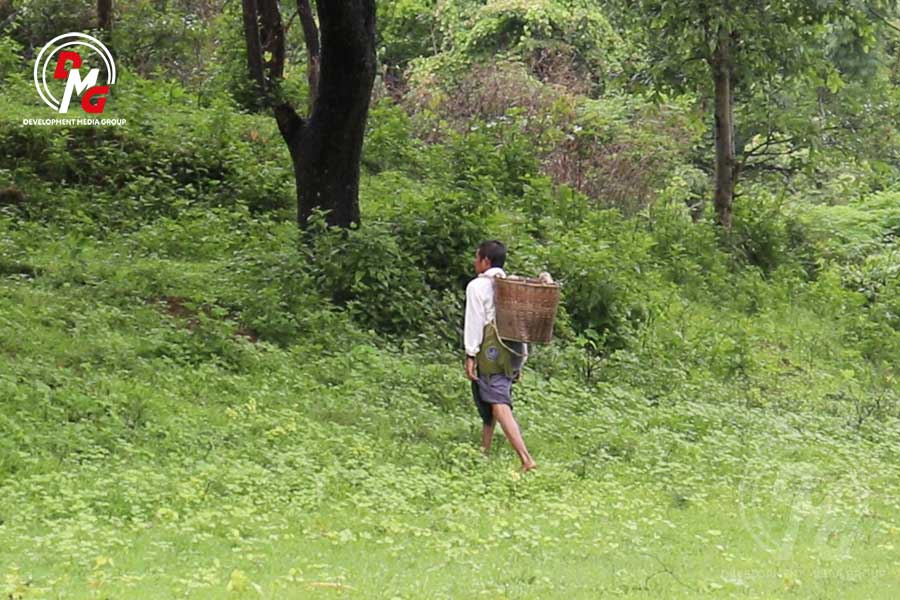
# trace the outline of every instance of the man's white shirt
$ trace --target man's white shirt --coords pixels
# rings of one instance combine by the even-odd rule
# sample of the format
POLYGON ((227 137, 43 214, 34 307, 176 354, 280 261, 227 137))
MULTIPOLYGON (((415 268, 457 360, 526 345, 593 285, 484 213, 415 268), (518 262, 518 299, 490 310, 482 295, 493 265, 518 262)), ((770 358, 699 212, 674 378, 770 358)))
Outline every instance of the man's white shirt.
MULTIPOLYGON (((464 332, 464 345, 467 356, 475 357, 479 352, 483 338, 485 326, 495 319, 495 311, 493 278, 507 276, 501 267, 491 267, 468 283, 466 290, 466 302, 464 332)), ((523 344, 525 357, 527 358, 527 344, 523 344)))

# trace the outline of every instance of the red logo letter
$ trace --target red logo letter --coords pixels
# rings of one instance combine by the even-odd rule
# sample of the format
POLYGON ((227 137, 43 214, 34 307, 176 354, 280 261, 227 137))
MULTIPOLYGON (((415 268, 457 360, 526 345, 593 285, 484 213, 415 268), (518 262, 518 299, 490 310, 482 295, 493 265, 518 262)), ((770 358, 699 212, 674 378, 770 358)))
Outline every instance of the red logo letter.
POLYGON ((67 79, 68 71, 65 67, 65 63, 70 60, 72 61, 72 68, 77 69, 81 66, 82 60, 79 54, 73 51, 61 51, 59 55, 57 65, 54 72, 54 79, 67 79))
POLYGON ((99 94, 109 94, 109 86, 94 86, 87 90, 82 97, 81 104, 85 112, 97 114, 103 112, 106 99, 105 97, 98 97, 96 103, 91 104, 90 100, 95 96, 99 94))

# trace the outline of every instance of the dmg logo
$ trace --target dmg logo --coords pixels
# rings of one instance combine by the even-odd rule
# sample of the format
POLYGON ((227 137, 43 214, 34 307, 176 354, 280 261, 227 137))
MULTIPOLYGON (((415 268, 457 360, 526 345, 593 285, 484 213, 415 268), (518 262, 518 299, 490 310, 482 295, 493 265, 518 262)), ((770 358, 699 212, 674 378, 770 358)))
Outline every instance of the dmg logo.
POLYGON ((103 112, 110 87, 116 80, 116 68, 111 54, 104 44, 92 36, 82 33, 73 32, 58 36, 45 45, 39 53, 34 66, 34 82, 39 95, 46 104, 59 113, 67 113, 73 96, 81 98, 80 103, 86 113, 98 114, 103 112), (106 85, 97 85, 102 67, 105 72, 106 85), (62 91, 61 99, 57 99, 51 88, 62 91), (53 85, 48 85, 48 69, 51 69, 51 83, 60 82, 53 85))

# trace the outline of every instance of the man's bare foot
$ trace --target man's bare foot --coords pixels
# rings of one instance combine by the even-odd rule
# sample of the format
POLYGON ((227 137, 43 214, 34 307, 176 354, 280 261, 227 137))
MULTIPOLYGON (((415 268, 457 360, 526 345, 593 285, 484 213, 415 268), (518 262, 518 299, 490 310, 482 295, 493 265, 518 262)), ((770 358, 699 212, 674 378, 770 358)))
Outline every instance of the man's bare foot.
POLYGON ((533 460, 522 465, 522 472, 525 473, 537 467, 537 463, 533 460))

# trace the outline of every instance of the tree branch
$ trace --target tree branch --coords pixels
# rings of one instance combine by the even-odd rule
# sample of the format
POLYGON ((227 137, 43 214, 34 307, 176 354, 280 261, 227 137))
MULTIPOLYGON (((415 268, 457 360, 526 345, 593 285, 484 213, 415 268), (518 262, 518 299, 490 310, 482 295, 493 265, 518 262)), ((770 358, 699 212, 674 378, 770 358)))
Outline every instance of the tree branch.
POLYGON ((242 5, 244 36, 247 46, 247 55, 248 67, 251 78, 256 84, 257 92, 262 104, 268 95, 268 86, 264 75, 262 59, 263 55, 258 23, 259 19, 259 12, 256 0, 242 0, 242 5))
POLYGON ((242 0, 244 33, 247 46, 247 60, 251 77, 256 83, 260 107, 271 106, 280 131, 288 144, 301 131, 305 123, 290 104, 280 96, 279 84, 283 77, 285 54, 284 30, 277 0, 242 0))
POLYGON ((304 34, 304 39, 307 52, 307 77, 309 85, 309 108, 310 114, 318 96, 319 69, 321 52, 318 27, 313 16, 309 0, 297 0, 299 14, 304 34))
POLYGON ((750 158, 771 157, 784 156, 792 154, 798 151, 792 148, 788 150, 776 152, 759 152, 752 155, 746 155, 746 162, 748 162, 750 158))
POLYGON ((899 33, 900 33, 900 27, 892 23, 888 20, 888 17, 882 14, 870 5, 866 4, 866 7, 871 14, 881 21, 890 28, 899 33))
POLYGON ((794 150, 776 153, 769 153, 768 150, 771 146, 793 143, 797 138, 794 136, 779 140, 775 139, 770 131, 765 141, 752 148, 748 151, 742 153, 742 157, 746 160, 756 156, 787 154, 794 150))
POLYGON ((765 159, 768 158, 793 154, 796 150, 792 148, 782 151, 769 151, 770 147, 786 144, 790 144, 796 140, 796 136, 780 139, 775 139, 773 132, 769 131, 766 136, 766 139, 755 146, 748 151, 741 153, 740 158, 733 166, 735 179, 745 170, 749 168, 759 168, 765 165, 765 159), (753 158, 764 159, 759 161, 752 161, 753 158))
POLYGON ((260 36, 263 55, 263 63, 266 68, 268 81, 278 83, 283 77, 285 54, 284 32, 278 2, 274 0, 257 0, 259 8, 260 22, 260 36))
POLYGON ((287 22, 285 23, 284 28, 285 35, 286 35, 290 28, 292 24, 294 19, 298 16, 299 13, 295 11, 291 16, 287 22))
POLYGON ((20 9, 16 9, 10 14, 7 17, 0 25, 0 33, 2 33, 15 19, 18 16, 20 9))
POLYGON ((789 167, 785 167, 774 165, 767 163, 752 163, 744 166, 749 170, 764 171, 769 171, 783 174, 784 175, 793 175, 800 171, 800 169, 789 167))
POLYGON ((306 123, 305 121, 288 102, 282 102, 273 107, 273 112, 280 132, 285 140, 288 144, 301 132, 306 123))

